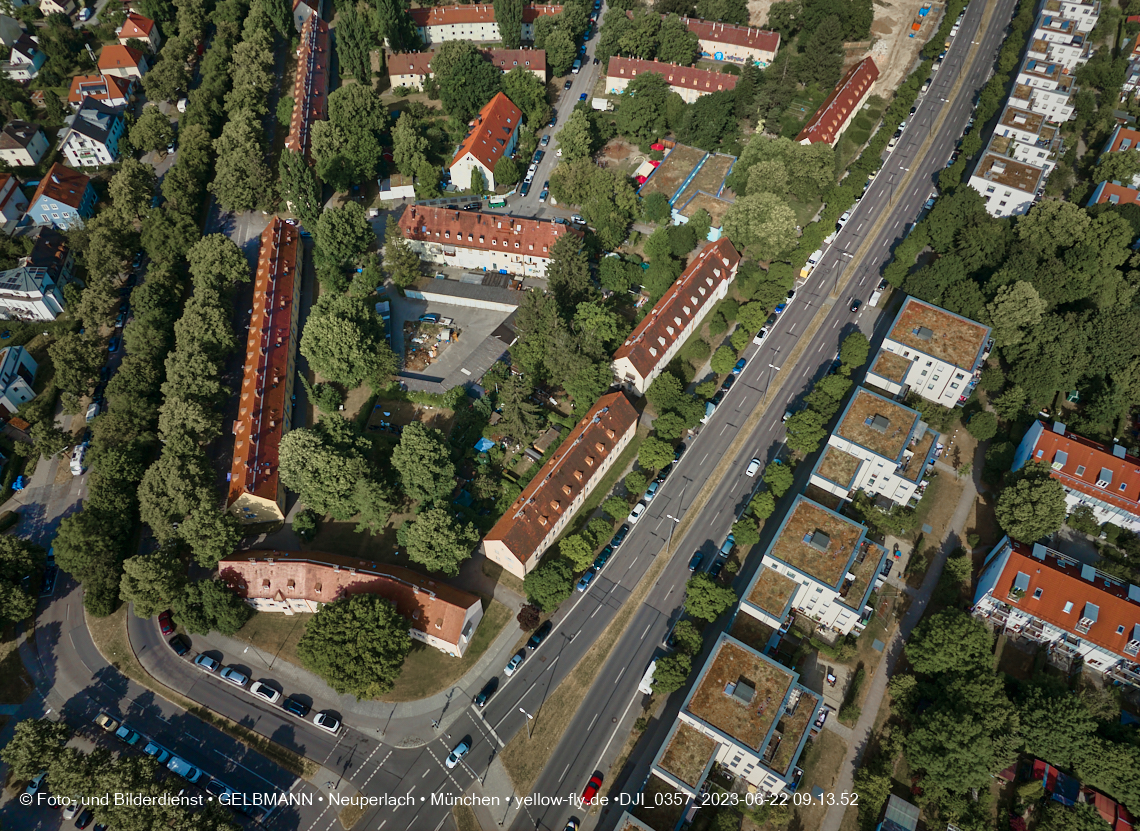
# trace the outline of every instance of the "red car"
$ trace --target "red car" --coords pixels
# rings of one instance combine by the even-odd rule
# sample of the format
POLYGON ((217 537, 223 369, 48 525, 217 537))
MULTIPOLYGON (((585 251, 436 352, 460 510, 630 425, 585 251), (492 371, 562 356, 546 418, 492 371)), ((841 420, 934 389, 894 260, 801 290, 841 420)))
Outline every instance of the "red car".
POLYGON ((171 635, 175 630, 172 620, 172 614, 170 610, 167 610, 160 614, 158 619, 161 631, 163 635, 171 635))
POLYGON ((582 802, 586 804, 592 804, 596 801, 598 792, 603 780, 603 775, 596 772, 590 779, 581 796, 582 802))

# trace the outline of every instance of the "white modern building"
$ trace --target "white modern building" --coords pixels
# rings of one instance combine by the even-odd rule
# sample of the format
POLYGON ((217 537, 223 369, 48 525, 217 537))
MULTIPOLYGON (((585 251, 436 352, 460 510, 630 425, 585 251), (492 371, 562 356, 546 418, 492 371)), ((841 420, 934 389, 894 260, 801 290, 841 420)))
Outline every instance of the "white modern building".
POLYGON ((0 319, 12 319, 28 321, 54 321, 65 307, 61 291, 46 268, 19 266, 15 268, 0 272, 0 319))
POLYGON ((1043 13, 1059 16, 1068 20, 1074 21, 1077 31, 1087 34, 1094 28, 1099 18, 1100 3, 1083 0, 1046 0, 1042 7, 1043 13))
POLYGON ((125 130, 125 120, 119 112, 93 98, 85 98, 78 111, 68 118, 60 132, 60 149, 70 167, 94 167, 112 164, 119 158, 119 142, 125 130))
POLYGON ((11 346, 0 351, 0 403, 9 415, 15 414, 19 406, 35 397, 33 386, 38 365, 23 346, 11 346))
POLYGON ((0 132, 0 159, 10 167, 31 167, 37 165, 43 158, 50 146, 48 141, 42 130, 38 125, 18 120, 14 120, 7 123, 0 132))
POLYGON ((999 217, 1026 215, 1045 187, 1046 174, 1041 168, 1003 156, 999 153, 986 152, 977 164, 969 180, 969 185, 981 194, 986 203, 987 213, 999 217))
POLYGON ((1071 73, 1088 61, 1092 54, 1092 49, 1087 37, 1079 28, 1076 21, 1043 11, 1038 17, 1034 31, 1031 36, 1026 58, 1051 62, 1059 65, 1063 70, 1071 73))
POLYGON ((1055 123, 1060 123, 1070 120, 1074 114, 1073 97, 1079 89, 1074 84, 1074 77, 1056 64, 1030 58, 1025 60, 1018 74, 1014 88, 1008 100, 1010 105, 1036 113, 1055 123))
POLYGON ((1012 101, 1007 104, 993 132, 988 149, 990 153, 1041 169, 1045 177, 1051 173, 1064 150, 1060 130, 1057 125, 1048 121, 1045 116, 1014 105, 1012 101))

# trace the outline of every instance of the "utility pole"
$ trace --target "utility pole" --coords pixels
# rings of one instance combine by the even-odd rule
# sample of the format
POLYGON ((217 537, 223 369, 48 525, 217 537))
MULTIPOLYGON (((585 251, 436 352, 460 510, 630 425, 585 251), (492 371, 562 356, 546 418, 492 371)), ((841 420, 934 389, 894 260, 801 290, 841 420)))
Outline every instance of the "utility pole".
POLYGON ((522 707, 520 705, 519 711, 525 715, 528 720, 527 722, 528 730, 528 741, 532 736, 531 727, 531 723, 534 717, 530 714, 522 707))

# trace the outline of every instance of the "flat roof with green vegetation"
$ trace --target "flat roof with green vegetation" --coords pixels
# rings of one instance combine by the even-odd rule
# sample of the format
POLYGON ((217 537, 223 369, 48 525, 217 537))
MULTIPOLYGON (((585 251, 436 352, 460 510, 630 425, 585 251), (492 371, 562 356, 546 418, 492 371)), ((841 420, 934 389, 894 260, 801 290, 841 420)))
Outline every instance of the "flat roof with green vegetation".
POLYGON ((659 192, 672 199, 696 166, 706 154, 705 150, 678 144, 665 157, 639 190, 639 195, 644 198, 653 193, 659 192))
POLYGON ((732 637, 759 652, 763 651, 776 630, 748 613, 736 615, 729 633, 732 637))
POLYGON ((848 489, 863 460, 833 446, 827 445, 816 469, 816 473, 827 480, 848 489))
MULTIPOLYGON (((888 336, 891 340, 958 367, 972 370, 990 334, 989 327, 909 296, 897 317, 888 336)), ((1031 182, 1026 182, 1022 189, 1033 192, 1041 171, 1008 159, 1003 159, 1009 168, 1028 168, 1034 172, 1031 182)), ((974 175, 981 176, 983 167, 994 162, 996 158, 988 154, 974 175)))
POLYGON ((720 154, 716 154, 707 158, 685 188, 677 201, 682 204, 690 197, 699 192, 704 192, 716 196, 724 183, 725 178, 735 162, 735 157, 720 154))
POLYGON ((898 462, 921 415, 916 411, 859 387, 851 400, 835 432, 839 436, 890 460, 898 462))
POLYGON ((880 351, 870 372, 899 384, 903 383, 912 361, 886 349, 880 351))
POLYGON ((848 606, 857 612, 861 612, 863 599, 868 592, 871 584, 877 574, 884 550, 869 541, 865 541, 860 554, 847 570, 855 576, 851 584, 842 595, 848 606))
POLYGON ((703 209, 710 215, 710 228, 720 228, 723 224, 724 217, 732 206, 733 202, 705 193, 698 193, 684 201, 677 199, 677 205, 681 214, 690 220, 699 209, 703 209))
POLYGON ((917 483, 921 479, 925 466, 926 459, 937 436, 930 430, 926 430, 918 442, 911 447, 912 456, 905 471, 902 476, 909 481, 917 483))
POLYGON ((804 735, 810 727, 820 699, 812 693, 799 687, 800 697, 793 715, 785 714, 778 727, 782 735, 782 741, 770 763, 771 769, 782 775, 786 776, 791 763, 804 735))
POLYGON ((658 767, 691 787, 696 787, 718 745, 716 741, 685 722, 677 721, 673 734, 658 763, 658 767))
POLYGON ((861 525, 840 516, 805 498, 800 495, 766 554, 829 586, 838 588, 844 578, 858 542, 865 530, 861 525))
POLYGON ((782 616, 789 602, 798 588, 798 584, 788 577, 776 571, 772 568, 762 566, 746 598, 749 603, 776 617, 782 616))
POLYGON ((730 736, 742 744, 759 752, 773 723, 782 712, 784 698, 795 679, 792 673, 724 635, 708 662, 685 708, 691 715, 730 736))

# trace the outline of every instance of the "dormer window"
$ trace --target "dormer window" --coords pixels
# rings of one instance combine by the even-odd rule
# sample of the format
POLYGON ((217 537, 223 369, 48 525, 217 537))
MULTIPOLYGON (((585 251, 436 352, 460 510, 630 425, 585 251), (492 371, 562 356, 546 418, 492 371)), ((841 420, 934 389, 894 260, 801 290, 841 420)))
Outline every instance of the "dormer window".
POLYGON ((583 481, 584 475, 581 470, 575 470, 573 473, 574 478, 579 482, 583 481))
POLYGON ((565 494, 570 495, 572 494, 572 490, 569 485, 564 485, 562 486, 562 490, 565 494))
POLYGON ((604 444, 600 442, 595 442, 595 446, 598 451, 599 452, 604 454, 606 452, 606 448, 604 444))
POLYGON ((595 460, 593 456, 587 456, 585 460, 586 465, 593 467, 595 460))

